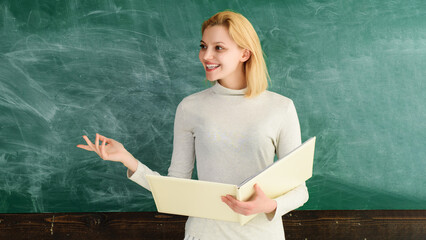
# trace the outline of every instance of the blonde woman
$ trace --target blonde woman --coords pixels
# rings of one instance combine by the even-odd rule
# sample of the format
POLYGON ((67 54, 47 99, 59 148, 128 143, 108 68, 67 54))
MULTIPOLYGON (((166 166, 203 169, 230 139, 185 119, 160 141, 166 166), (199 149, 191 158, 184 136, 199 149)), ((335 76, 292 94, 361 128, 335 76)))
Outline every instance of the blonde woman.
MULTIPOLYGON (((292 100, 267 90, 268 75, 259 39, 250 22, 240 14, 230 11, 224 11, 216 14, 203 23, 199 59, 204 67, 207 79, 215 84, 212 87, 184 98, 177 108, 175 119, 172 161, 167 173, 170 177, 191 178, 196 158, 198 178, 202 180, 234 184, 238 184, 248 177, 257 173, 273 162, 275 154, 279 159, 301 144, 300 127, 296 111, 292 100)), ((222 196, 222 200, 235 212, 246 215, 261 213, 244 226, 235 223, 192 217, 188 218, 185 230, 185 239, 269 239, 284 239, 282 215, 301 206, 308 200, 308 192, 305 183, 290 192, 275 199, 268 198, 259 187, 255 185, 255 193, 249 201, 241 202, 230 196, 222 196)), ((97 134, 94 145, 87 136, 83 136, 88 145, 77 146, 89 151, 95 151, 102 159, 121 162, 128 168, 128 177, 148 190, 150 189, 145 174, 158 174, 133 157, 120 143, 112 139, 97 134)))

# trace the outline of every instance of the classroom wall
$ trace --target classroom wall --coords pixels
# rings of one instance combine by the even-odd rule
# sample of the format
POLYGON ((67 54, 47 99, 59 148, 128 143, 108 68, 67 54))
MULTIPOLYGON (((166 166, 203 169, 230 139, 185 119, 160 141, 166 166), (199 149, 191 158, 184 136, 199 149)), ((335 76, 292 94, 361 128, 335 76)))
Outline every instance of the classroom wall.
POLYGON ((426 166, 426 87, 424 79, 426 72, 426 4, 423 0, 371 1, 306 0, 298 1, 179 1, 161 0, 155 1, 121 0, 96 1, 82 0, 61 1, 3 0, 0 4, 0 213, 63 212, 117 212, 156 211, 150 193, 127 179, 122 164, 103 161, 94 154, 74 147, 83 142, 82 135, 93 137, 96 132, 120 141, 134 156, 162 174, 167 174, 172 149, 173 123, 176 106, 187 95, 207 88, 202 67, 198 60, 201 22, 218 11, 232 9, 245 15, 253 24, 261 39, 271 77, 270 90, 292 98, 299 113, 303 140, 317 136, 314 176, 307 183, 311 199, 302 209, 319 210, 342 209, 426 209, 426 180, 424 173, 426 166))

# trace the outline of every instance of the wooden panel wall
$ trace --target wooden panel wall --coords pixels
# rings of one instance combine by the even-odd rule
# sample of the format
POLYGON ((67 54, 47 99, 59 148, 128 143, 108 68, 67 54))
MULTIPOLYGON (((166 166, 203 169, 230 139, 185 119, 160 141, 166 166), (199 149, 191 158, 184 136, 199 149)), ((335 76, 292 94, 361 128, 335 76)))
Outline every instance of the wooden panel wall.
MULTIPOLYGON (((129 213, 53 213, 31 214, 0 214, 0 239, 10 239, 17 240, 24 239, 39 240, 84 239, 123 240, 162 239, 166 240, 183 239, 186 217, 162 214, 154 212, 131 212, 129 213)), ((426 239, 426 210, 330 210, 304 210, 291 212, 283 217, 283 223, 285 228, 287 240, 306 239, 342 239, 346 240, 355 239, 377 239, 381 240, 404 239, 426 239)))

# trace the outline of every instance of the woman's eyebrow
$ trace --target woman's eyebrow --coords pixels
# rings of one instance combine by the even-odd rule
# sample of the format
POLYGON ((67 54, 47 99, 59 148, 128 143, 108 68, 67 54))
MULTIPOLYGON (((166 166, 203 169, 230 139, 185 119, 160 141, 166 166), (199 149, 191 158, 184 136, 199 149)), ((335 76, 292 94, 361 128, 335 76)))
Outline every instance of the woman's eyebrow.
MULTIPOLYGON (((216 42, 213 44, 226 44, 223 42, 216 42)), ((202 40, 199 42, 206 44, 208 43, 206 43, 202 40)))

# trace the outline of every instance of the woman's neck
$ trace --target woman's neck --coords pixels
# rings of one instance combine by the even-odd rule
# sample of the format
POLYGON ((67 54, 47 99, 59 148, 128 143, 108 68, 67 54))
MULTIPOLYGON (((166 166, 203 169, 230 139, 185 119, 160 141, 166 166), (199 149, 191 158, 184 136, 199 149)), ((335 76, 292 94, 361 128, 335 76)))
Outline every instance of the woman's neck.
POLYGON ((240 68, 239 71, 235 71, 232 75, 227 77, 228 78, 220 79, 217 81, 224 87, 229 89, 238 90, 243 89, 247 87, 247 82, 245 78, 245 74, 241 64, 239 68, 240 68))
POLYGON ((243 89, 247 87, 247 84, 244 82, 238 82, 230 81, 218 80, 219 84, 226 88, 230 89, 237 90, 243 89))

